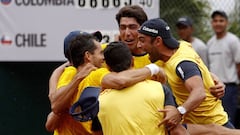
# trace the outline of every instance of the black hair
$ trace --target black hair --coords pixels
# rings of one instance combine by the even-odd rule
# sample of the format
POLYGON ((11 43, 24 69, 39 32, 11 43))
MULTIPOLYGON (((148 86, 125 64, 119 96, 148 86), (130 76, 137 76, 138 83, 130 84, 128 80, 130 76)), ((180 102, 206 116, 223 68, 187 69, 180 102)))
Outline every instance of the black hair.
POLYGON ((214 18, 216 18, 214 17, 218 15, 223 17, 227 20, 228 20, 228 16, 227 15, 224 11, 220 10, 217 10, 213 12, 211 16, 212 20, 214 18))
POLYGON ((118 25, 120 25, 120 19, 123 17, 132 17, 136 19, 136 21, 140 24, 138 25, 142 25, 146 20, 147 22, 148 18, 144 10, 140 6, 136 5, 132 5, 130 6, 126 6, 120 9, 118 13, 117 13, 115 18, 116 18, 118 25))
POLYGON ((132 61, 132 55, 130 50, 126 44, 120 41, 116 41, 108 44, 106 48, 104 50, 104 55, 106 64, 108 65, 111 71, 118 72, 129 69, 131 67, 132 61))
POLYGON ((69 51, 71 62, 72 62, 74 67, 78 67, 80 65, 84 63, 84 56, 86 51, 91 52, 89 53, 94 54, 94 50, 95 51, 97 47, 94 42, 95 38, 92 35, 88 34, 80 34, 71 41, 69 47, 69 51))

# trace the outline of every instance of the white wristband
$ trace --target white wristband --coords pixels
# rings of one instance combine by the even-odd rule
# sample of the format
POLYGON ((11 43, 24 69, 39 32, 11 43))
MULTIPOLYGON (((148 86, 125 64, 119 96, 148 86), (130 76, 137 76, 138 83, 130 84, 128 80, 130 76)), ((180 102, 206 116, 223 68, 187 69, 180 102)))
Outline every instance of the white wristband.
POLYGON ((159 67, 155 64, 152 63, 145 66, 146 67, 150 70, 151 74, 151 76, 152 76, 159 73, 160 69, 160 67, 159 67))

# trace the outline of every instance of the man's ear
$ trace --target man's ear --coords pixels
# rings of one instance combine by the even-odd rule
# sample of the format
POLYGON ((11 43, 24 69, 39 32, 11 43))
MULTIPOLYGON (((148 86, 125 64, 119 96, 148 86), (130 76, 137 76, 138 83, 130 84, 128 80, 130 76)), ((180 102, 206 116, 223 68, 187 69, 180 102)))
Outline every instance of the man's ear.
POLYGON ((84 58, 85 62, 89 62, 91 59, 91 53, 88 51, 87 50, 84 54, 84 58))
POLYGON ((157 36, 154 42, 155 42, 155 46, 159 46, 159 45, 163 44, 163 41, 161 37, 159 36, 157 36))

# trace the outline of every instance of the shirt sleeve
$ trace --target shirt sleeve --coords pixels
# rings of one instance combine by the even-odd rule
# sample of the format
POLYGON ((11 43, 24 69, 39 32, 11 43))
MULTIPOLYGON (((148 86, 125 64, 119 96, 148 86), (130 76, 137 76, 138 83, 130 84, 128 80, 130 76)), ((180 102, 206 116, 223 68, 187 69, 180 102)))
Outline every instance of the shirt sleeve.
POLYGON ((107 68, 100 68, 96 70, 91 72, 89 76, 87 77, 87 81, 89 85, 94 86, 100 86, 101 84, 101 82, 103 78, 106 74, 110 73, 107 68))
POLYGON ((177 105, 175 101, 175 99, 172 93, 172 91, 171 91, 169 86, 165 85, 163 85, 164 95, 165 93, 165 99, 164 106, 170 105, 174 106, 178 106, 177 105))
POLYGON ((76 74, 77 73, 77 69, 75 67, 71 66, 67 67, 66 67, 64 71, 61 75, 58 81, 57 88, 58 89, 61 87, 68 85, 72 80, 76 74))
POLYGON ((99 117, 95 117, 92 121, 92 126, 91 130, 94 131, 102 131, 102 127, 100 122, 98 118, 99 117))
POLYGON ((197 64, 193 62, 189 61, 181 61, 183 62, 179 63, 176 69, 176 72, 179 77, 184 81, 185 81, 189 78, 193 76, 197 75, 201 77, 202 77, 200 69, 199 69, 197 64))
POLYGON ((230 45, 232 53, 232 55, 234 62, 238 64, 239 62, 240 64, 240 42, 238 38, 236 37, 232 42, 230 45))

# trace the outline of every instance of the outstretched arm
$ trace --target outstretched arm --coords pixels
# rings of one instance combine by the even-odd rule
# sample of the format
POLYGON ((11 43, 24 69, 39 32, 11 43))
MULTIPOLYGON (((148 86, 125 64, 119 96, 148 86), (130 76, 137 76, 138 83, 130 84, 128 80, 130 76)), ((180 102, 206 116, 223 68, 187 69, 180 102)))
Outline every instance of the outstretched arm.
POLYGON ((187 130, 190 134, 191 135, 240 135, 240 130, 238 129, 233 129, 227 128, 223 126, 215 124, 187 124, 187 130))
POLYGON ((154 64, 150 64, 146 66, 146 67, 138 69, 134 69, 126 70, 121 72, 115 73, 117 72, 112 72, 104 76, 101 82, 101 84, 103 88, 107 88, 122 89, 122 88, 130 86, 140 81, 142 81, 146 79, 147 78, 149 78, 154 75, 159 75, 163 77, 158 77, 158 79, 162 80, 166 79, 166 77, 161 75, 165 75, 166 74, 161 72, 164 72, 163 69, 154 64))

